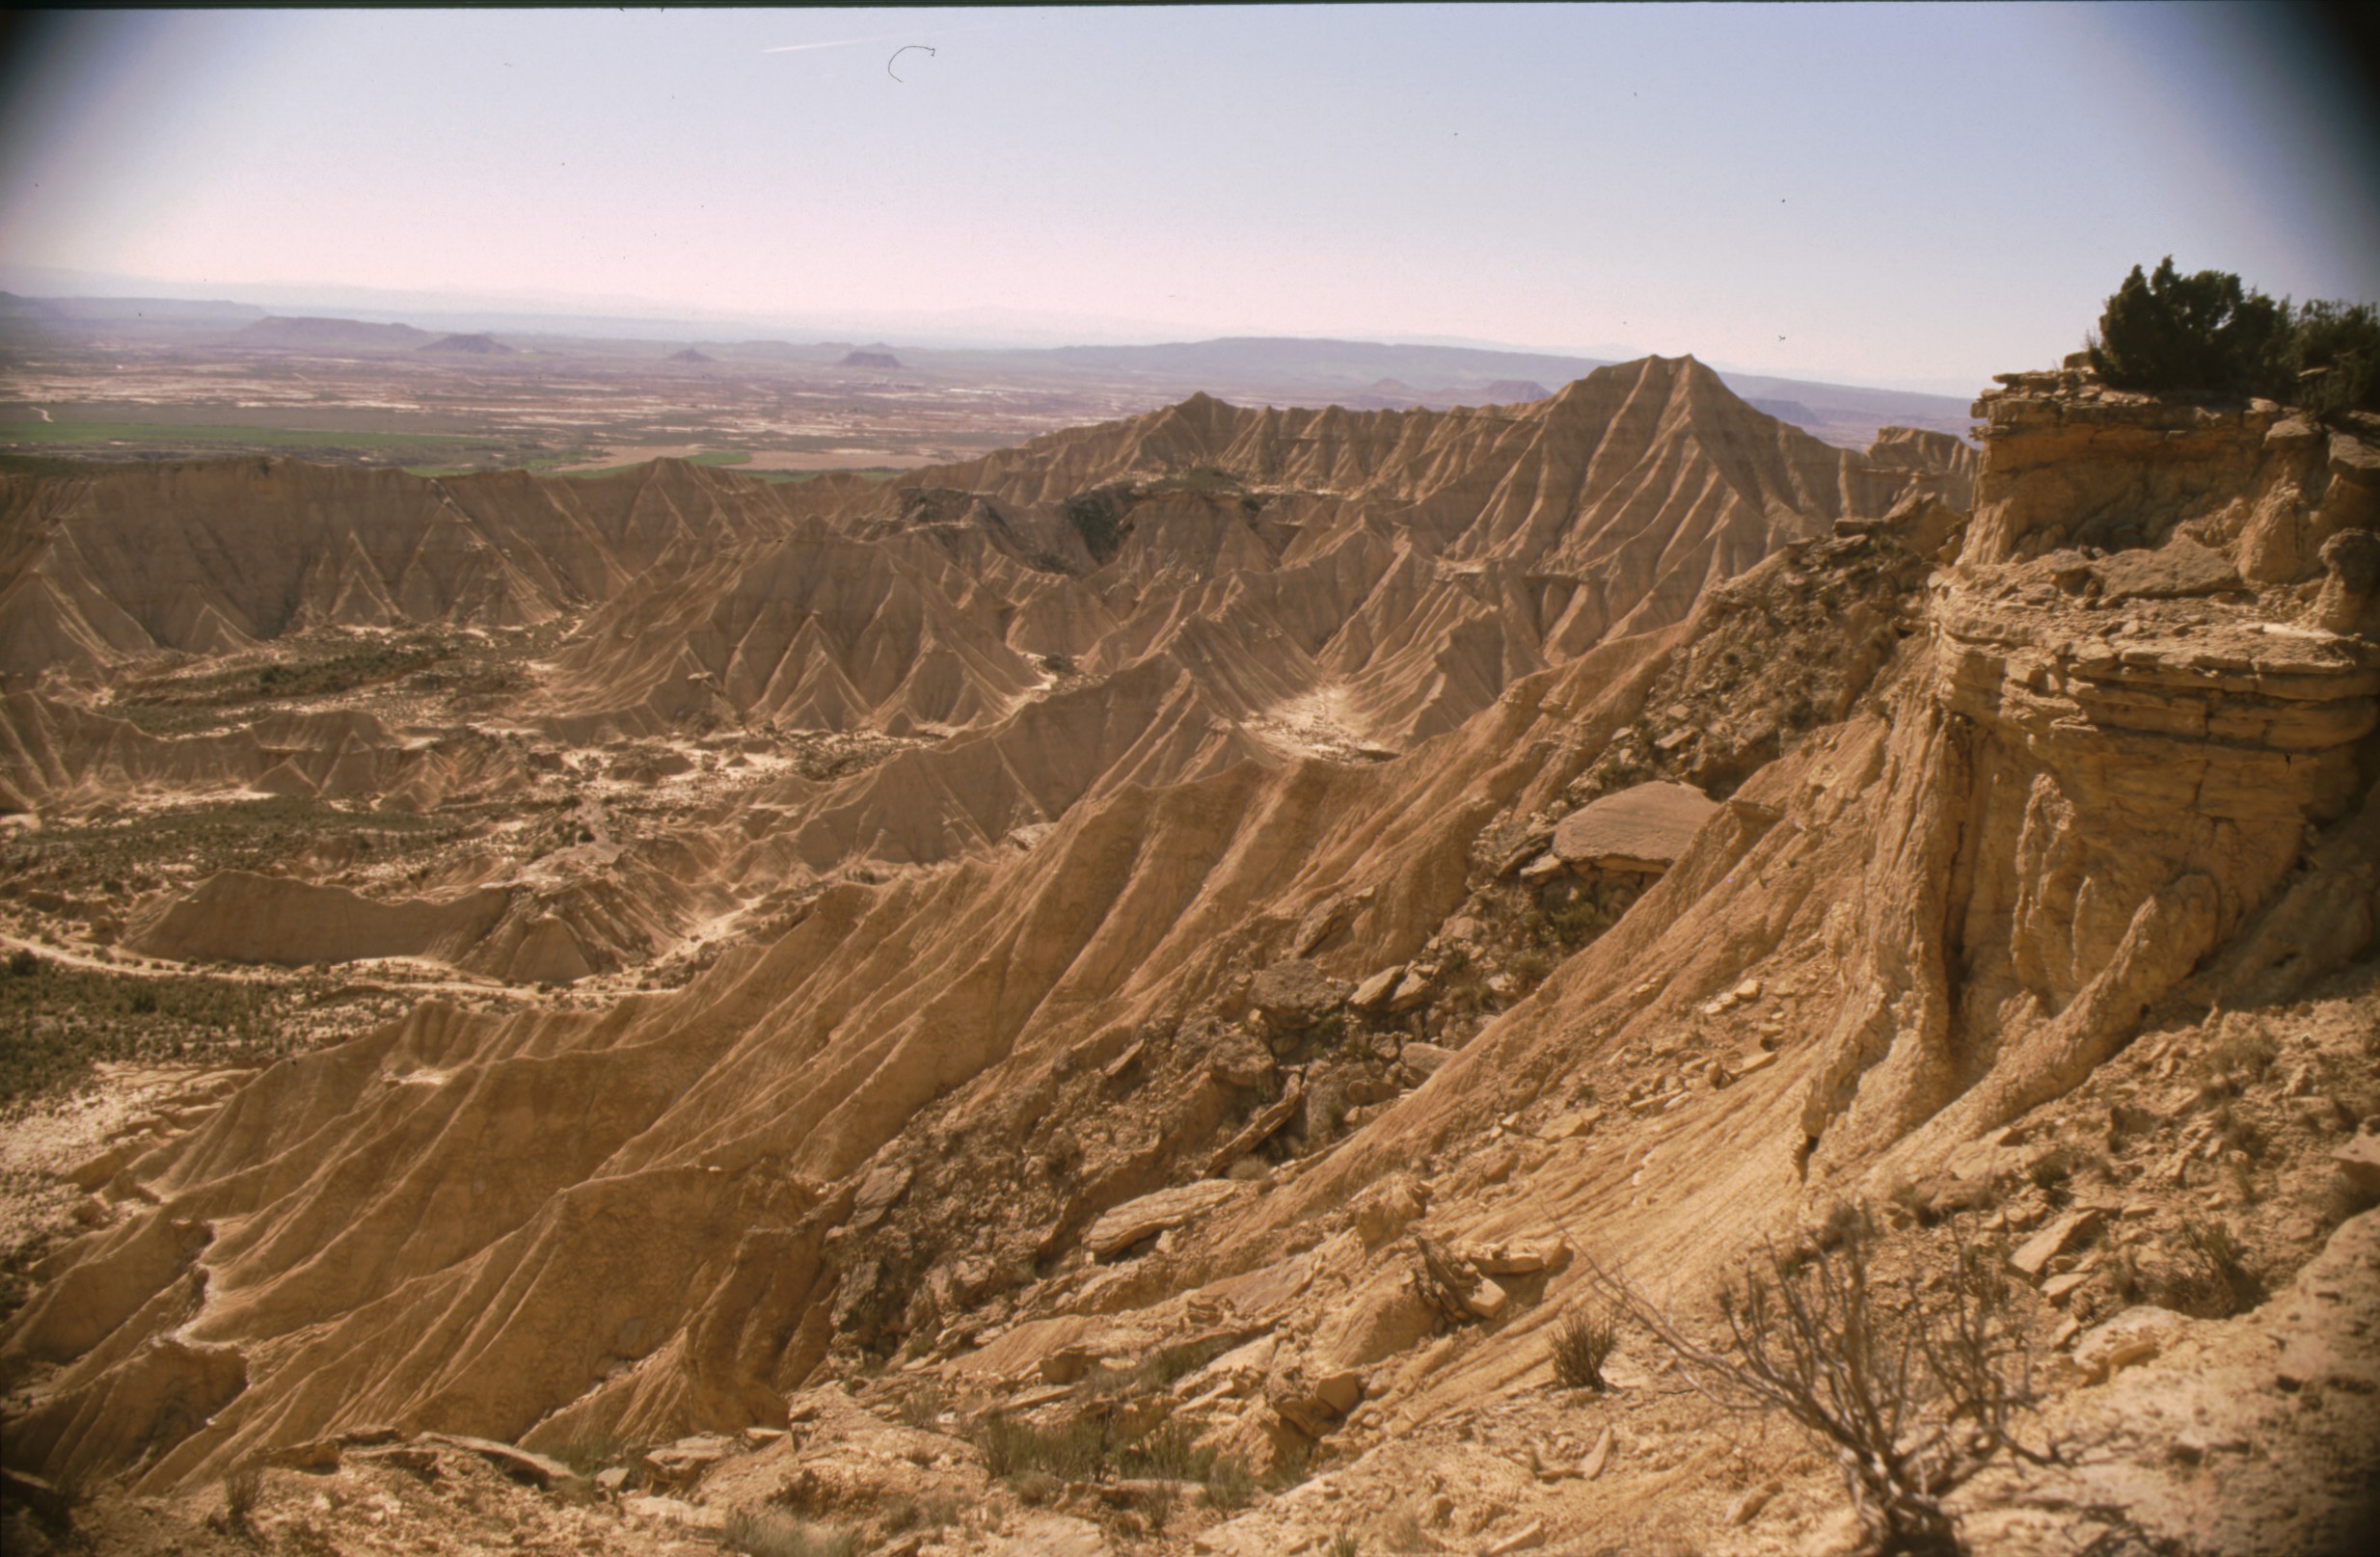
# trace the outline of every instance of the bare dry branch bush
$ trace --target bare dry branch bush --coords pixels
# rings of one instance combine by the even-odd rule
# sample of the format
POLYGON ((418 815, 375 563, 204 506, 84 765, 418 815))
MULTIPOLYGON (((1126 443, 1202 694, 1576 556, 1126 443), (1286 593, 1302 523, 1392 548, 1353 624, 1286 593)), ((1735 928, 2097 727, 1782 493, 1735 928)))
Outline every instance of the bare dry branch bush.
POLYGON ((2016 1437, 2016 1419, 2035 1404, 2031 1338, 1998 1250, 1975 1246, 1954 1221, 1950 1229, 1957 1265, 1944 1281, 1880 1283, 1872 1273, 1878 1227, 1864 1209, 1854 1219, 1830 1223, 1826 1240, 1784 1250, 1770 1243, 1749 1260, 1741 1281, 1722 1284, 1718 1301, 1727 1339, 1706 1346, 1625 1277, 1590 1264, 1592 1277, 1613 1304, 1672 1351, 1696 1387, 1722 1406, 1781 1412, 1837 1463, 1865 1532, 1865 1549, 1879 1557, 1942 1557, 1964 1550, 1943 1498, 2002 1451, 2035 1463, 2055 1463, 2055 1447, 2034 1450, 2016 1437))

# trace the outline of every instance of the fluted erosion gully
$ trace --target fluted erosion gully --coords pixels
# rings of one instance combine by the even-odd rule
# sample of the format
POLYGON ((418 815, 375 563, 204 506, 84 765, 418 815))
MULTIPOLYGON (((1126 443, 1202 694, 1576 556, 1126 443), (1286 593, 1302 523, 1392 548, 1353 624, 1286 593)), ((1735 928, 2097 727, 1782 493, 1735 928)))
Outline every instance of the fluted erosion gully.
POLYGON ((418 478, 270 463, 9 482, 0 564, 0 797, 35 835, 264 796, 436 840, 393 869, 323 851, 160 871, 104 916, 52 903, 24 938, 156 971, 330 965, 408 992, 401 1012, 292 1054, 71 1164, 86 1196, 0 1336, 10 1469, 197 1516, 244 1466, 267 1464, 266 1526, 358 1542, 368 1498, 467 1485, 462 1438, 520 1446, 552 1486, 501 1517, 590 1548, 640 1550, 789 1506, 904 1551, 1298 1551, 1349 1529, 1370 1549, 1835 1551, 1856 1539, 1830 1465, 1783 1428, 1722 1413, 1625 1329, 1602 1394, 1555 1387, 1546 1339, 1602 1272, 1624 1272, 1701 1327, 1719 1275, 1856 1201, 1878 1208, 1893 1270, 1948 1269, 1947 1210, 2016 1266, 2062 1464, 1994 1468, 1953 1499, 1979 1550, 2350 1550, 2380 1480, 2380 438, 2255 404, 2183 404, 2103 390, 2084 369, 2008 376, 1977 405, 1983 449, 1914 432, 1851 454, 1750 410, 1690 358, 1609 367, 1534 405, 1448 412, 1247 411, 1205 399, 897 480, 774 485, 670 462, 600 479, 418 478), (1133 1484, 989 1475, 986 1422, 1175 1430, 1272 1483, 1156 1516, 1133 1484), (2219 1225, 2258 1296, 2191 1312, 2175 1251, 2219 1225), (322 692, 270 679, 370 653, 396 670, 322 692))

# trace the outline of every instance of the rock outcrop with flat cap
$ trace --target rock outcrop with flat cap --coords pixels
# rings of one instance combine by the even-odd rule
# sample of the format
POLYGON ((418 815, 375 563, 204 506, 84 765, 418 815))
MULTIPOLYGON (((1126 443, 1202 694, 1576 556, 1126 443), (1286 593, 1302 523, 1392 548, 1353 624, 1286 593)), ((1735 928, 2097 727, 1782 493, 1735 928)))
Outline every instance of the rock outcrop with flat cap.
POLYGON ((1569 864, 1640 872, 1663 872, 1679 858, 1704 820, 1718 807, 1700 791, 1685 783, 1658 782, 1640 785, 1599 799, 1563 819, 1555 831, 1552 852, 1569 864))

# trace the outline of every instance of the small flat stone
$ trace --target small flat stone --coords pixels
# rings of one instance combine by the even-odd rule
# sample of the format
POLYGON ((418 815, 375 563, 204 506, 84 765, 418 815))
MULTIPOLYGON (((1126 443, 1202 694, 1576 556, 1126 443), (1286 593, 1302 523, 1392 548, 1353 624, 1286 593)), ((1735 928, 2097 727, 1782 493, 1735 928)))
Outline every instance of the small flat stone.
POLYGON ((2090 1272, 2078 1270, 2051 1277, 2042 1285, 2042 1296, 2049 1302, 2062 1305, 2069 1296, 2089 1280, 2090 1272))
POLYGON ((1253 1087, 1268 1086, 1275 1077, 1278 1068, 1273 1055, 1260 1044, 1235 1034, 1217 1045, 1208 1058, 1207 1069, 1218 1079, 1232 1087, 1253 1087))
POLYGON ((1582 1480, 1593 1481, 1601 1475, 1609 1459, 1614 1444, 1614 1433, 1610 1427, 1606 1427, 1595 1445, 1581 1462, 1579 1472, 1582 1480))
POLYGON ((2038 1279, 2050 1261, 2095 1234, 2104 1221, 2104 1213, 2096 1208, 2080 1208, 2058 1218, 2030 1239, 2011 1258, 2011 1266, 2029 1278, 2038 1279))
POLYGON ((470 1452, 489 1461, 514 1478, 550 1490, 569 1491, 588 1490, 590 1484, 568 1465, 545 1456, 498 1441, 471 1436, 437 1434, 422 1434, 419 1441, 439 1443, 470 1452))
POLYGON ((716 1536, 724 1533, 727 1518, 725 1511, 698 1507, 681 1499, 648 1494, 627 1496, 620 1506, 629 1517, 682 1529, 716 1536))
POLYGON ((1550 1121, 1536 1133, 1540 1139, 1552 1141, 1558 1141, 1579 1138, 1590 1133, 1603 1112, 1599 1109, 1581 1112, 1566 1113, 1550 1121))
POLYGON ((1771 1482, 1748 1490, 1732 1503, 1726 1513, 1726 1522, 1731 1526, 1747 1525, 1782 1489, 1781 1483, 1771 1482))
POLYGON ((878 1223, 908 1186, 913 1176, 913 1169, 906 1166, 887 1165, 872 1169, 863 1179, 855 1195, 852 1219, 854 1228, 864 1231, 878 1223))
POLYGON ((1462 1300, 1465 1307, 1475 1316, 1485 1321, 1494 1321, 1505 1311, 1509 1304, 1509 1293, 1493 1278, 1482 1275, 1477 1286, 1463 1295, 1462 1300))
POLYGON ((1269 1024, 1281 1029, 1294 1031, 1312 1025, 1340 1003, 1340 993, 1312 961, 1295 959, 1269 967, 1256 976, 1251 987, 1251 999, 1269 1024))
POLYGON ((1402 1063, 1423 1076, 1434 1074, 1456 1056, 1456 1051, 1435 1044, 1417 1041, 1404 1044, 1399 1051, 1399 1059, 1402 1063))
POLYGON ((277 1467, 317 1472, 335 1471, 339 1466, 343 1445, 339 1436, 329 1436, 309 1440, 271 1451, 264 1457, 264 1463, 277 1467))
POLYGON ((1322 1376, 1313 1385, 1313 1396, 1335 1414, 1343 1416, 1352 1411, 1364 1398, 1365 1388, 1362 1375, 1354 1370, 1341 1370, 1322 1376))
POLYGON ((2117 552, 2095 565, 2102 580, 2101 603, 2109 605, 2127 599, 2169 599, 2201 596, 2236 586, 2240 580, 2231 563, 2224 554, 2184 536, 2177 535, 2156 550, 2130 550, 2117 552))
POLYGON ((2154 1357, 2165 1344, 2189 1325, 2185 1316, 2158 1307, 2140 1304, 2080 1335, 2073 1347, 2073 1361, 2094 1381, 2102 1381, 2120 1369, 2154 1357))
POLYGON ((1407 970, 1399 980, 1388 1002, 1388 1009, 1394 1013, 1411 1009, 1424 1003, 1432 992, 1434 980, 1417 971, 1407 970))
POLYGON ((2332 1152, 2332 1160, 2345 1178, 2358 1189, 2380 1194, 2380 1135, 2361 1134, 2332 1152))
POLYGON ((1240 1193, 1241 1186, 1231 1181, 1207 1179, 1162 1190, 1128 1202, 1100 1215, 1085 1235, 1085 1242, 1095 1256, 1106 1257, 1155 1233, 1183 1224, 1205 1214, 1240 1193))
POLYGON ((1285 1123, 1303 1102, 1303 1077, 1293 1072, 1283 1097, 1262 1111, 1243 1129, 1208 1159, 1207 1170, 1210 1175, 1223 1172, 1246 1156, 1285 1123))
POLYGON ((1349 1003, 1358 1009, 1370 1011, 1386 1005, 1405 972, 1404 964, 1396 964, 1374 973, 1359 983, 1349 1003))
POLYGON ((1485 1274, 1491 1275, 1529 1275, 1559 1266, 1568 1252, 1566 1243, 1558 1236, 1536 1240, 1512 1240, 1460 1246, 1460 1252, 1485 1274))

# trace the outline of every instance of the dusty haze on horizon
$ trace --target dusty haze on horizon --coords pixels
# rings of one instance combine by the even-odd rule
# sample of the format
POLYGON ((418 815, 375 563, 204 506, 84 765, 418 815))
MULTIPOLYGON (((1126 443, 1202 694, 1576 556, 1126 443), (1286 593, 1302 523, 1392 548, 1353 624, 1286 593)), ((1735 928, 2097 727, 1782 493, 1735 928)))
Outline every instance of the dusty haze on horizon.
POLYGON ((2374 126, 2316 13, 2275 7, 1420 7, 1036 12, 122 13, 19 24, 0 93, 0 285, 395 308, 488 307, 778 322, 793 331, 1020 343, 1281 334, 1474 340, 1596 355, 1690 352, 1742 370, 1952 391, 2069 350, 2124 267, 2169 254, 2296 297, 2380 294, 2374 126))

